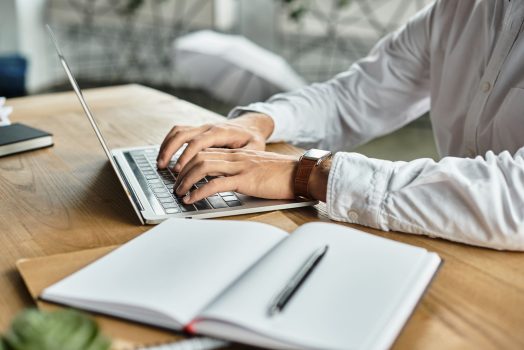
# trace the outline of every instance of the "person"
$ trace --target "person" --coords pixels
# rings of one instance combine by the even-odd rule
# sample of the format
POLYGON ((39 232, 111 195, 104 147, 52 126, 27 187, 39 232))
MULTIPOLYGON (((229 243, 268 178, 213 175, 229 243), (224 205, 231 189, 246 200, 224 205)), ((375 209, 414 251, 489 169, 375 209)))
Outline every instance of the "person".
POLYGON ((356 153, 339 152, 313 169, 308 181, 309 197, 326 202, 330 219, 364 225, 379 229, 426 235, 493 249, 524 250, 524 3, 520 1, 498 0, 437 0, 411 18, 406 25, 379 41, 367 56, 328 82, 314 84, 292 92, 275 95, 266 102, 235 108, 229 115, 231 120, 220 125, 176 126, 166 136, 159 153, 158 166, 164 168, 172 156, 185 142, 189 144, 174 167, 180 174, 175 187, 179 196, 187 193, 193 184, 206 175, 224 175, 185 195, 184 202, 191 203, 218 192, 236 191, 249 195, 268 198, 294 198, 294 178, 298 163, 297 157, 264 152, 266 142, 284 141, 331 150, 349 149, 399 128, 429 111, 440 160, 420 159, 408 162, 372 159, 356 153))

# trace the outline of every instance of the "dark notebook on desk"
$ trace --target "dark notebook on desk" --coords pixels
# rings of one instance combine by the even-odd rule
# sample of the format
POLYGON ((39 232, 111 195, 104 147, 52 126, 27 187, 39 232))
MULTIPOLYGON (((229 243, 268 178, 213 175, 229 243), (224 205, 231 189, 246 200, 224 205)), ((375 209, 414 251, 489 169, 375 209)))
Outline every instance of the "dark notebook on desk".
POLYGON ((52 134, 18 123, 16 123, 11 125, 0 127, 0 157, 16 153, 47 147, 53 145, 52 134))

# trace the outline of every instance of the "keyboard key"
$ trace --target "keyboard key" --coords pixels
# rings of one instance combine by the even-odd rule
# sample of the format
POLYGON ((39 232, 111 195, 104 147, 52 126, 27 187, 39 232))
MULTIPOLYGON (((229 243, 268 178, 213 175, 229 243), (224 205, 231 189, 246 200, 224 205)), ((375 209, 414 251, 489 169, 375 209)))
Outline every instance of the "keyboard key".
POLYGON ((171 194, 166 191, 167 192, 159 193, 155 193, 155 196, 160 199, 161 198, 173 198, 171 194))
POLYGON ((238 200, 234 200, 236 201, 230 201, 226 202, 229 207, 233 207, 240 206, 243 204, 238 200))
POLYGON ((178 206, 174 203, 162 203, 163 208, 167 209, 170 208, 178 208, 178 206))
POLYGON ((196 211, 196 209, 193 205, 189 205, 182 203, 180 203, 180 208, 182 212, 187 212, 196 211))
POLYGON ((151 184, 159 184, 163 183, 158 179, 156 178, 154 179, 148 180, 148 183, 151 184))
POLYGON ((204 178, 200 180, 195 184, 199 185, 202 185, 207 183, 207 180, 204 178))
POLYGON ((164 204, 165 203, 174 203, 175 201, 173 197, 171 195, 170 197, 160 198, 159 199, 160 203, 164 204))
POLYGON ((218 194, 221 196, 233 196, 236 194, 233 192, 222 192, 218 194))
POLYGON ((186 196, 184 195, 180 195, 176 194, 173 190, 173 196, 178 200, 181 202, 182 202, 182 198, 186 196))
POLYGON ((152 189, 155 194, 159 193, 157 194, 164 193, 168 193, 169 195, 168 191, 164 188, 166 187, 161 187, 163 188, 152 188, 152 189))
POLYGON ((209 205, 205 199, 198 201, 194 203, 195 207, 199 210, 204 210, 211 209, 213 208, 209 205))
POLYGON ((225 196, 221 197, 227 202, 232 201, 236 201, 239 199, 234 195, 227 195, 229 196, 225 196))
POLYGON ((211 196, 213 197, 208 197, 207 200, 211 205, 213 208, 218 209, 223 208, 227 208, 228 206, 224 200, 219 196, 211 196))
POLYGON ((181 210, 177 207, 178 208, 169 208, 165 209, 165 212, 168 214, 172 214, 181 212, 179 211, 181 210))

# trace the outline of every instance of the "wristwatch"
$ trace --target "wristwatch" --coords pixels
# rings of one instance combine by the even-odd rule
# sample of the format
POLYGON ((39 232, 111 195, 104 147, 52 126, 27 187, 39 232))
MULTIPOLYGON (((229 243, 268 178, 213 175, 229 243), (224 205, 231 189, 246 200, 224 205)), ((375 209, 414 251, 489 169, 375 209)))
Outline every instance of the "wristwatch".
POLYGON ((294 183, 294 189, 295 197, 300 198, 304 198, 311 199, 308 186, 310 176, 314 167, 318 166, 325 160, 329 158, 333 154, 329 151, 322 150, 316 149, 310 149, 303 154, 299 160, 298 165, 295 176, 294 183))

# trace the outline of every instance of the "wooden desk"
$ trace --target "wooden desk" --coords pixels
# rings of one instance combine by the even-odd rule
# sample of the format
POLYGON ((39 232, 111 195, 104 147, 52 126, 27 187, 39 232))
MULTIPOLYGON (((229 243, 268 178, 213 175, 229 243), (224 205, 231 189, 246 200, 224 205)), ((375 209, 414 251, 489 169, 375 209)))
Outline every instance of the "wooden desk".
MULTIPOLYGON (((4 330, 16 312, 33 304, 15 268, 15 261, 21 258, 54 254, 123 243, 145 231, 147 227, 140 225, 109 166, 106 158, 73 93, 56 94, 14 99, 7 102, 16 108, 11 120, 25 123, 54 133, 55 147, 0 159, 0 330, 4 330)), ((420 246, 439 253, 446 262, 395 344, 395 348, 408 349, 491 348, 495 349, 524 348, 524 254, 492 251, 429 238, 399 233, 389 233, 358 227, 374 234, 420 246)), ((89 90, 85 95, 111 147, 158 144, 172 125, 178 123, 193 124, 222 121, 220 116, 155 90, 135 85, 89 90)), ((327 220, 324 204, 313 208, 284 211, 285 215, 298 224, 315 220, 327 220)), ((285 144, 271 145, 270 150, 287 153, 296 153, 296 149, 285 144)))

